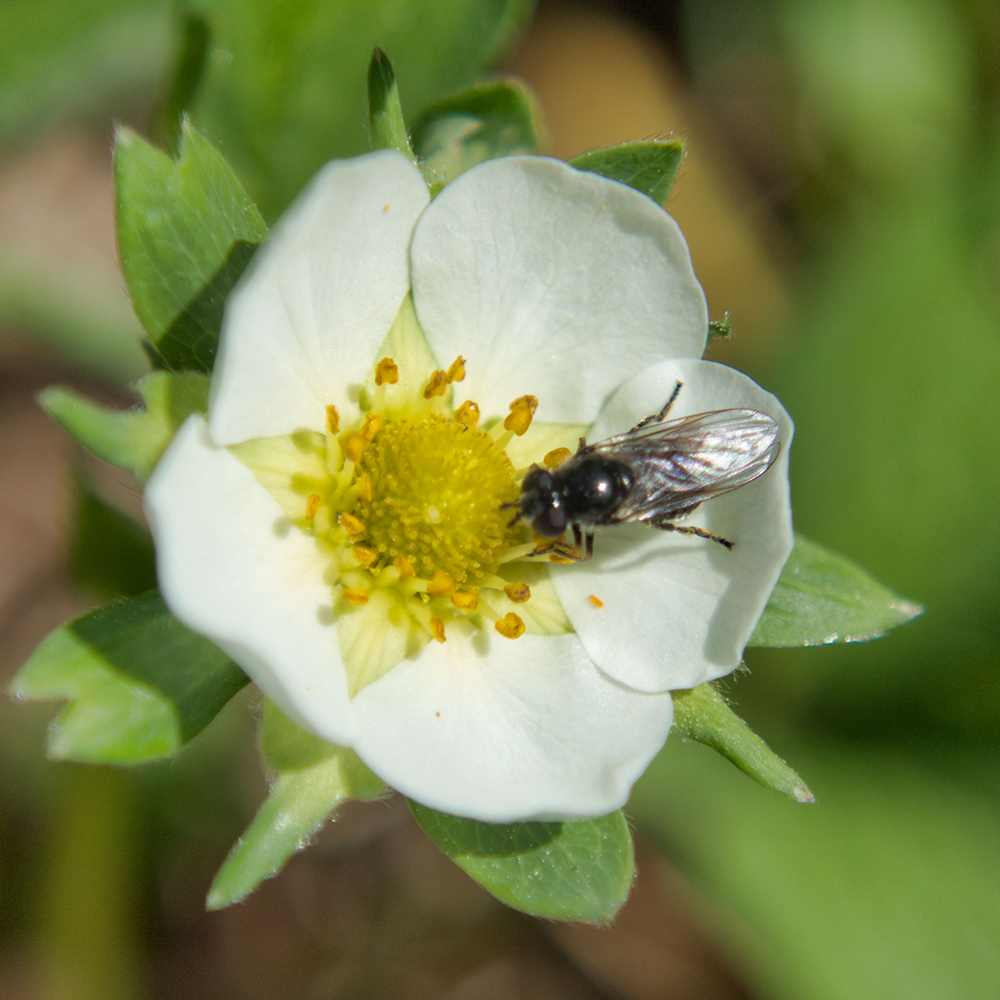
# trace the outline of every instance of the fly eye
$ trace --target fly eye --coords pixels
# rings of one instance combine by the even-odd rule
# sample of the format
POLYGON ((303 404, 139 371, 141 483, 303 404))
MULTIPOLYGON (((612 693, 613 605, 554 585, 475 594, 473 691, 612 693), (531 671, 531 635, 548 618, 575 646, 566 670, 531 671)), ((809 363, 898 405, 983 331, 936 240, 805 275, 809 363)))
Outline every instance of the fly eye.
POLYGON ((566 531, 567 521, 565 510, 558 506, 551 506, 537 513, 532 522, 532 528, 536 533, 545 537, 559 537, 566 531))

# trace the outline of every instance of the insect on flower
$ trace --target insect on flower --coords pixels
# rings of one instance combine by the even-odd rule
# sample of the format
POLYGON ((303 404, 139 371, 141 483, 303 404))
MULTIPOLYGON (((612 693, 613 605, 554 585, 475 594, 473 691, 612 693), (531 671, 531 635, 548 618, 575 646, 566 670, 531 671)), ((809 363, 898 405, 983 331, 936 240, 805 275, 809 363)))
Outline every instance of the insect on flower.
POLYGON ((645 417, 628 431, 589 446, 582 437, 577 452, 553 469, 533 465, 525 475, 513 523, 527 519, 536 533, 554 541, 538 546, 533 554, 577 561, 593 557, 594 528, 625 523, 642 523, 663 530, 707 538, 731 550, 734 542, 702 528, 675 524, 705 501, 730 492, 757 479, 774 463, 780 449, 778 424, 766 414, 751 409, 728 409, 695 414, 670 421, 665 420, 683 385, 679 380, 667 402, 659 412, 645 417), (575 549, 560 541, 569 526, 573 530, 575 549))

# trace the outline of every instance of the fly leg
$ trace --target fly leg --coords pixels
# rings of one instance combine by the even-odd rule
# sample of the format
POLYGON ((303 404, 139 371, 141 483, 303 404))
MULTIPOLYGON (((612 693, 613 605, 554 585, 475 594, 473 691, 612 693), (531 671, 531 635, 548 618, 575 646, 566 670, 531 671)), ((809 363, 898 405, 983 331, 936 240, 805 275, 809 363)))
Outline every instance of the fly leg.
POLYGON ((573 523, 574 546, 570 546, 563 538, 556 539, 538 546, 530 553, 528 557, 543 556, 549 556, 552 561, 569 563, 589 560, 593 555, 593 532, 586 532, 586 547, 584 551, 584 534, 579 524, 573 523))
POLYGON ((732 550, 734 546, 733 542, 709 531, 698 527, 690 526, 682 526, 667 522, 649 522, 655 527, 661 530, 670 531, 687 535, 692 535, 714 541, 722 545, 728 550, 732 550))
POLYGON ((677 380, 675 387, 668 400, 657 414, 648 416, 639 421, 628 433, 632 433, 652 423, 662 422, 666 417, 680 393, 683 383, 677 380))

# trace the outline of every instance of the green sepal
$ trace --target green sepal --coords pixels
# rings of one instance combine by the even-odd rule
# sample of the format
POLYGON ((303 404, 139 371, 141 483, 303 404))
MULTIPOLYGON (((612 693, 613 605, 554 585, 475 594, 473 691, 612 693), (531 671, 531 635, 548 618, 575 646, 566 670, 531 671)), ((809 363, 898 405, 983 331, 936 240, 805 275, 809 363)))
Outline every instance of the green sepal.
POLYGON ((416 158, 407 132, 394 71, 390 60, 382 49, 375 47, 368 69, 368 85, 369 119, 373 149, 394 149, 416 163, 416 158))
POLYGON ((466 873, 498 899, 517 910, 542 918, 608 925, 628 897, 635 871, 633 845, 628 825, 621 810, 592 820, 490 824, 440 813, 411 801, 410 806, 421 828, 466 873))
POLYGON ((222 909, 242 899, 257 888, 261 882, 277 874, 293 854, 307 846, 313 836, 342 803, 350 799, 369 800, 381 797, 387 792, 384 783, 368 770, 353 751, 326 742, 300 729, 271 703, 265 700, 258 738, 258 744, 263 764, 270 774, 269 794, 251 824, 234 846, 213 881, 206 903, 209 910, 222 909))
POLYGON ((121 266, 135 311, 148 335, 153 356, 160 365, 174 371, 212 372, 226 297, 246 267, 266 231, 264 221, 221 154, 185 120, 181 124, 179 157, 175 160, 126 128, 117 129, 114 156, 117 234, 121 266))
POLYGON ((148 533, 140 524, 96 494, 84 476, 78 474, 72 536, 70 542, 68 567, 71 579, 76 586, 105 598, 119 596, 134 596, 157 587, 153 543, 148 533))
POLYGON ((186 116, 192 109, 195 98, 204 77, 212 38, 210 26, 203 16, 192 11, 179 12, 179 26, 177 44, 171 76, 163 98, 155 113, 155 137, 175 159, 180 154, 183 124, 186 116))
POLYGON ((117 467, 132 471, 140 482, 144 482, 183 421, 193 413, 202 413, 206 411, 210 381, 207 377, 193 373, 173 374, 166 372, 154 372, 140 380, 136 386, 146 408, 127 411, 109 410, 71 389, 53 386, 39 394, 39 403, 76 441, 99 457, 117 467))
POLYGON ((578 169, 597 173, 610 179, 626 184, 647 195, 661 205, 665 204, 684 155, 684 144, 677 140, 629 143, 590 151, 570 160, 570 165, 578 169))
POLYGON ((496 157, 535 153, 545 142, 545 130, 540 106, 533 92, 522 82, 511 79, 481 83, 450 96, 428 107, 415 122, 412 132, 414 148, 433 187, 439 189, 476 164, 496 157))
POLYGON ((221 649, 184 627, 171 615, 156 590, 139 596, 118 600, 59 627, 47 637, 15 676, 10 689, 14 697, 31 700, 69 700, 69 704, 57 715, 48 732, 47 751, 50 758, 89 763, 135 764, 171 755, 201 732, 224 706, 248 681, 245 675, 221 649))
POLYGON ((780 758, 732 710, 712 682, 689 690, 672 692, 675 711, 672 735, 702 743, 717 751, 760 784, 802 803, 813 803, 816 799, 799 775, 780 758))
POLYGON ((853 562, 801 536, 796 536, 795 547, 784 568, 761 618, 747 645, 759 647, 793 647, 872 640, 924 613, 923 608, 886 588, 853 562))
POLYGON ((709 338, 709 342, 716 340, 726 340, 730 338, 732 334, 732 325, 729 311, 726 311, 722 318, 709 321, 708 326, 709 338))

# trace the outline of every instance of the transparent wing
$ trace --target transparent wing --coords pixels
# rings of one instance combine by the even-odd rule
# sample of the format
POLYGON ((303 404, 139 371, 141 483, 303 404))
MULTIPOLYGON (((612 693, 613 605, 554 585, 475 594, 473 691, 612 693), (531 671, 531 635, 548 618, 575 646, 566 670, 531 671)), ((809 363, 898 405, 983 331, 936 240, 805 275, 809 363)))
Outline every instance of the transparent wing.
POLYGON ((769 415, 749 409, 730 409, 697 414, 674 420, 641 424, 627 432, 588 446, 587 450, 624 462, 634 471, 635 481, 630 493, 609 519, 610 524, 628 521, 668 521, 683 514, 704 501, 735 490, 762 475, 774 461, 780 449, 778 424, 769 415))

